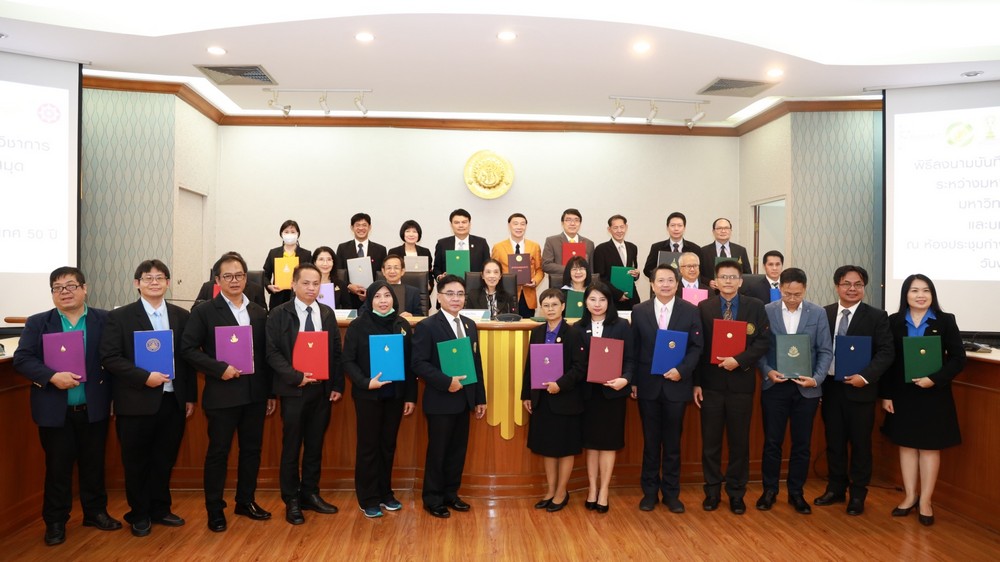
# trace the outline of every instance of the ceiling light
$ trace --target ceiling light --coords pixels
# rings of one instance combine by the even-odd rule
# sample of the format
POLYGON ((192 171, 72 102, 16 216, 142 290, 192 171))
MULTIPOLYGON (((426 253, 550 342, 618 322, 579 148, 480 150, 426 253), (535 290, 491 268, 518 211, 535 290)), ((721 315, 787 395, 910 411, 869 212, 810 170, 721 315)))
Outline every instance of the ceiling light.
POLYGON ((624 105, 618 99, 614 99, 615 104, 615 108, 610 116, 612 121, 613 122, 623 114, 625 109, 624 105))
POLYGON ((695 125, 694 121, 690 119, 685 119, 685 124, 689 130, 693 129, 695 125))
POLYGON ((646 123, 651 125, 658 112, 658 108, 652 100, 650 102, 650 110, 647 116, 646 123))
POLYGON ((779 78, 783 76, 784 72, 781 68, 774 68, 767 71, 767 76, 771 78, 779 78))
POLYGON ((372 42, 375 38, 373 34, 369 32, 360 32, 355 35, 355 38, 357 41, 366 43, 368 42, 372 42))
POLYGON ((649 51, 651 47, 650 43, 643 41, 639 41, 634 43, 632 47, 634 52, 639 54, 643 54, 649 51))
POLYGON ((705 112, 701 110, 700 104, 696 104, 696 113, 689 119, 693 123, 697 123, 705 117, 705 112))
POLYGON ((327 93, 325 92, 319 99, 319 104, 325 115, 329 115, 331 110, 327 102, 327 93))
POLYGON ((502 31, 497 34, 497 38, 502 41, 512 41, 517 38, 517 34, 513 31, 502 31))
POLYGON ((9 35, 4 33, 0 33, 0 39, 4 39, 8 37, 9 37, 9 35))
POLYGON ((219 46, 211 46, 207 48, 207 52, 213 55, 224 55, 228 52, 225 49, 219 46))
POLYGON ((360 93, 362 94, 354 98, 354 104, 357 108, 362 114, 363 116, 367 114, 368 109, 364 103, 363 100, 364 93, 360 93))
POLYGON ((962 73, 961 76, 965 77, 970 78, 976 77, 981 75, 984 74, 984 71, 978 70, 974 71, 970 71, 962 73))

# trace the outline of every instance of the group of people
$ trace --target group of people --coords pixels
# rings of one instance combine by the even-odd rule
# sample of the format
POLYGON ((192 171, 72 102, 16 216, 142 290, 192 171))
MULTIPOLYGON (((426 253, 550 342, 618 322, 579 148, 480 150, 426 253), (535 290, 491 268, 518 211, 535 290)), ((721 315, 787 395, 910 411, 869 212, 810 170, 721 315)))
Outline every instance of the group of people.
POLYGON ((765 253, 766 286, 743 287, 750 265, 745 249, 729 241, 732 226, 726 218, 714 221, 715 242, 702 248, 683 239, 686 217, 673 212, 666 222, 670 238, 652 246, 644 268, 639 270, 636 245, 625 241, 628 220, 617 214, 608 219, 609 241, 598 245, 579 235, 581 213, 569 208, 562 215, 563 231, 539 245, 524 237, 528 219, 518 212, 507 218, 511 237, 489 249, 485 240, 470 234, 471 216, 460 208, 450 215, 454 236, 439 240, 433 254, 419 245, 421 225, 409 220, 399 229, 403 245, 390 250, 368 239, 372 218, 361 212, 351 218, 354 240, 309 252, 298 246, 299 224, 287 220, 281 227, 282 245, 270 251, 264 266, 270 311, 249 295, 246 261, 237 252, 224 253, 212 268, 217 294, 187 311, 165 300, 171 273, 161 260, 142 261, 133 274, 138 301, 109 312, 86 305, 87 281, 77 267, 59 267, 49 276, 54 308, 28 318, 14 360, 15 370, 32 380, 31 404, 47 463, 43 507, 46 545, 64 543, 72 500, 72 472, 77 465, 84 525, 112 531, 123 525, 107 513, 103 452, 113 403, 129 509, 124 517, 134 536, 149 536, 153 524, 178 527, 185 521, 171 511, 170 474, 197 397, 196 372, 204 376, 202 407, 209 425, 204 480, 208 528, 219 533, 227 529, 224 494, 229 453, 235 436, 239 449, 234 513, 258 521, 272 517, 255 499, 265 419, 280 406, 282 445, 279 478, 287 522, 303 524, 303 511, 338 512, 320 494, 321 453, 332 404, 340 400, 350 377, 357 420, 355 487, 360 510, 371 519, 402 508, 390 485, 400 419, 415 412, 418 378, 424 382, 422 408, 429 432, 421 500, 425 511, 440 519, 471 508, 459 496, 471 418, 484 418, 486 402, 476 323, 459 313, 469 307, 533 317, 540 306, 544 322, 531 330, 530 344, 561 344, 561 374, 539 386, 532 385, 532 352, 526 361, 521 400, 531 416, 527 447, 543 457, 548 490, 536 508, 557 512, 569 503, 568 482, 576 455, 586 450, 589 485, 585 508, 606 514, 616 452, 624 447, 627 396, 637 400, 644 432, 640 510, 652 511, 661 499, 671 512, 680 513, 680 444, 687 402, 700 408, 705 511, 717 510, 724 486, 732 512, 742 515, 749 472, 749 433, 756 379, 760 377, 765 439, 762 466, 764 491, 755 507, 768 511, 776 501, 785 430, 791 426, 792 445, 787 480, 788 500, 799 513, 811 512, 803 496, 813 419, 822 397, 830 478, 825 493, 813 501, 818 506, 847 501, 847 513, 861 515, 871 474, 875 401, 880 397, 887 414, 883 432, 898 446, 906 496, 892 515, 904 516, 916 509, 923 524, 933 524, 932 498, 941 450, 961 442, 949 382, 963 369, 965 357, 955 319, 941 309, 931 279, 913 274, 903 285, 899 311, 891 316, 862 302, 869 276, 861 266, 840 266, 832 277, 840 300, 823 308, 806 301, 806 273, 797 268, 784 269, 781 252, 765 253), (908 382, 901 341, 920 335, 941 335, 944 366, 908 382), (399 291, 406 256, 426 256, 439 312, 412 309, 411 287, 399 291), (85 374, 50 368, 44 335, 83 331, 85 374), (871 356, 863 368, 838 381, 832 374, 836 335, 870 336, 871 356), (137 333, 168 329, 172 364, 169 373, 138 366, 137 333), (392 381, 372 369, 372 337, 401 335, 404 375, 392 381), (249 327, 253 349, 251 369, 219 359, 219 327, 249 327), (779 372, 777 334, 808 336, 811 372, 779 372), (622 360, 598 382, 588 382, 594 341, 621 340, 622 360), (718 320, 745 322, 746 347, 723 356, 712 353, 718 320), (653 298, 646 300, 607 281, 614 266, 650 277, 653 298), (467 291, 466 279, 448 273, 443 256, 456 249, 470 252, 470 270, 481 275, 480 289, 467 291), (376 280, 366 287, 338 277, 338 264, 368 256, 376 280), (500 281, 513 259, 523 255, 530 265, 529 280, 507 295, 500 281), (318 299, 323 285, 332 284, 337 308, 358 309, 341 342, 335 311, 318 299), (279 287, 274 276, 275 258, 297 256, 290 288, 279 287), (305 368, 296 349, 319 338, 328 353, 305 368), (461 373, 438 349, 458 350, 467 338, 472 360, 461 373), (582 318, 572 324, 565 319, 568 292, 583 292, 582 318), (684 288, 705 288, 710 296, 696 305, 680 297, 684 288), (661 250, 679 255, 676 263, 661 263, 661 250), (661 371, 663 346, 670 347, 670 366, 661 371), (728 466, 721 467, 723 435, 728 441, 728 466), (563 261, 563 248, 581 248, 581 253, 563 261), (550 288, 535 294, 547 272, 550 288), (427 316, 414 325, 405 316, 427 316), (631 309, 630 322, 617 311, 631 309))

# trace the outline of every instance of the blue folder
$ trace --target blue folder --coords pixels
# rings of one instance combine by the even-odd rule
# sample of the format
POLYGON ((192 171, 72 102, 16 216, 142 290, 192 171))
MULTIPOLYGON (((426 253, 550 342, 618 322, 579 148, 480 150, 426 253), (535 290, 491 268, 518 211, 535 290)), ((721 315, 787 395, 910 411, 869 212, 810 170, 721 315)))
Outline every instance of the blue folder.
POLYGON ((770 297, 770 302, 781 300, 781 292, 779 288, 770 287, 769 291, 770 297))
POLYGON ((369 335, 370 375, 373 379, 378 373, 382 373, 380 381, 405 381, 405 375, 403 345, 403 334, 390 334, 386 335, 369 335))
POLYGON ((687 350, 688 336, 687 332, 659 329, 657 333, 651 368, 651 374, 660 376, 678 366, 683 360, 687 350))
POLYGON ((872 356, 872 338, 868 336, 855 336, 837 335, 835 339, 835 352, 834 377, 836 381, 843 381, 847 376, 859 373, 870 363, 872 356))
POLYGON ((135 365, 140 368, 150 372, 157 372, 168 375, 171 380, 175 377, 174 361, 173 334, 172 330, 153 330, 149 331, 134 331, 134 343, 135 365))

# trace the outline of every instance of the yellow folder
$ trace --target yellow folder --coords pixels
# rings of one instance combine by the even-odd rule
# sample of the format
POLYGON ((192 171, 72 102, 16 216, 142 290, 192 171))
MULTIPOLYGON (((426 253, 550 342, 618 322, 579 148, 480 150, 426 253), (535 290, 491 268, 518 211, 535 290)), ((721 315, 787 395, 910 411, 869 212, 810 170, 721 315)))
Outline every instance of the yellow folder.
POLYGON ((289 257, 282 257, 274 258, 275 265, 274 270, 274 284, 278 286, 281 290, 291 289, 293 273, 295 269, 299 264, 299 260, 298 256, 293 256, 289 257))

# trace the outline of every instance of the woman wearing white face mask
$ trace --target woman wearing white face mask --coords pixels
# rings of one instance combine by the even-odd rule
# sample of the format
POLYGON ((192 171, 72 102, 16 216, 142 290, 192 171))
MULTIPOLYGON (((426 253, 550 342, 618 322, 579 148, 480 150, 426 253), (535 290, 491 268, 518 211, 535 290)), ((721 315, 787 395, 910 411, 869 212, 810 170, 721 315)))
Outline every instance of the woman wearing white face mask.
POLYGON ((275 283, 274 277, 275 259, 283 257, 298 257, 299 265, 311 262, 311 252, 300 247, 298 243, 300 232, 298 222, 290 219, 283 222, 279 230, 283 245, 270 250, 263 266, 264 278, 267 291, 271 295, 269 301, 269 309, 273 309, 277 306, 291 299, 291 289, 282 290, 275 283))

